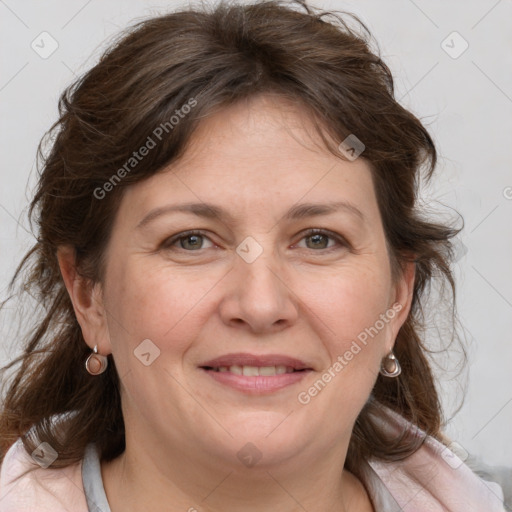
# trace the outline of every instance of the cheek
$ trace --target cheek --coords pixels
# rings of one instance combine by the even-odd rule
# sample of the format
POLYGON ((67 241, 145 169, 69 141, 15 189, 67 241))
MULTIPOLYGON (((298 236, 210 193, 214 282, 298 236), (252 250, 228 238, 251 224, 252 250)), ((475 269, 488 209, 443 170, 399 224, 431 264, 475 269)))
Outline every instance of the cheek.
POLYGON ((133 263, 120 266, 112 273, 109 288, 107 308, 110 313, 109 330, 114 352, 120 355, 124 352, 132 352, 143 340, 148 339, 172 358, 174 354, 177 358, 188 346, 201 329, 201 323, 198 319, 203 301, 218 279, 212 276, 207 277, 203 274, 165 269, 155 266, 137 264, 135 257, 133 263))
POLYGON ((329 322, 336 332, 335 336, 330 333, 323 341, 330 360, 308 387, 301 389, 297 399, 299 406, 311 418, 321 418, 324 425, 323 440, 334 442, 339 439, 340 431, 350 432, 357 417, 368 399, 377 379, 387 330, 389 324, 379 323, 379 315, 386 312, 386 302, 382 293, 369 293, 372 289, 343 289, 343 294, 341 288, 339 298, 341 307, 337 308, 331 306, 332 318, 329 322))
POLYGON ((367 399, 378 375, 381 359, 391 332, 392 321, 396 314, 389 303, 390 291, 390 281, 385 269, 381 269, 377 260, 362 268, 341 271, 338 278, 326 279, 322 282, 312 283, 307 288, 307 295, 304 300, 314 308, 309 318, 317 318, 315 329, 323 333, 322 338, 324 348, 329 357, 325 367, 318 377, 321 381, 314 385, 314 389, 305 390, 304 400, 315 400, 313 408, 332 407, 332 413, 335 417, 342 412, 353 411, 358 413, 367 399))
POLYGON ((298 397, 299 402, 307 407, 313 417, 317 415, 325 418, 332 426, 332 436, 337 435, 339 425, 352 425, 368 398, 377 378, 386 341, 389 336, 393 318, 397 315, 389 303, 389 282, 386 277, 378 272, 348 272, 338 279, 331 279, 309 287, 305 300, 315 307, 309 314, 309 318, 317 318, 315 326, 317 333, 321 331, 324 348, 330 359, 309 388, 302 390, 302 394, 298 397))
POLYGON ((384 337, 391 323, 381 321, 382 316, 391 307, 389 303, 390 291, 390 282, 386 273, 379 272, 378 261, 374 266, 370 265, 364 269, 356 269, 341 271, 336 275, 322 281, 311 281, 305 288, 303 299, 304 303, 313 310, 314 315, 322 325, 325 332, 332 341, 330 345, 331 352, 343 353, 350 346, 350 342, 357 339, 364 340, 364 333, 372 332, 371 339, 384 337), (378 332, 374 330, 375 325, 378 332))

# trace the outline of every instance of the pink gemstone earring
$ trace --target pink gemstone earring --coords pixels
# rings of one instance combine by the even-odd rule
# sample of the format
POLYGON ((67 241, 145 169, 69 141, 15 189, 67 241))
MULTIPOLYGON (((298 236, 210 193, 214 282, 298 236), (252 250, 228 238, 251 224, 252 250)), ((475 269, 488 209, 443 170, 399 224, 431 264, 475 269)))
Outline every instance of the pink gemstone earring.
POLYGON ((92 375, 98 375, 104 372, 108 365, 108 361, 107 357, 97 353, 97 345, 95 345, 93 353, 89 355, 85 363, 86 370, 92 375))

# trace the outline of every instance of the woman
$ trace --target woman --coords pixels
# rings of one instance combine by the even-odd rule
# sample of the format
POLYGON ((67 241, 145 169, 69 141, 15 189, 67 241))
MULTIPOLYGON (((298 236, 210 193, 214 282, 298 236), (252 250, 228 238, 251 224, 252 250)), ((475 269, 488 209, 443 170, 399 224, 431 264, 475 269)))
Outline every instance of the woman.
POLYGON ((416 183, 424 164, 429 179, 437 162, 434 143, 420 121, 394 101, 392 76, 384 63, 368 49, 369 33, 358 34, 342 17, 326 16, 300 3, 264 2, 246 6, 224 4, 200 11, 190 10, 154 18, 139 24, 104 55, 100 62, 62 95, 55 140, 45 163, 31 207, 40 229, 37 243, 22 262, 14 278, 33 260, 24 288, 37 290, 46 315, 30 338, 5 400, 0 423, 3 460, 0 477, 0 511, 49 510, 295 511, 504 510, 502 487, 478 477, 445 445, 439 400, 420 334, 423 293, 437 272, 455 289, 450 267, 451 239, 459 230, 422 219, 415 203, 416 183))

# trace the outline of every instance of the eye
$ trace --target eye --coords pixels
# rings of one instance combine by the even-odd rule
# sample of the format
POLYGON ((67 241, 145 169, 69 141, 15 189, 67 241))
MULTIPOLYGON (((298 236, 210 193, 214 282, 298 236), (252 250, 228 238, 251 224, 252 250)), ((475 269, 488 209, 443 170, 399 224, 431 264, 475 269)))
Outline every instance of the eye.
POLYGON ((328 246, 329 240, 333 240, 342 246, 347 247, 349 246, 348 242, 341 236, 337 234, 327 230, 315 229, 311 229, 306 232, 301 240, 308 240, 310 241, 309 245, 306 241, 306 248, 311 249, 326 249, 328 250, 335 249, 334 245, 328 246))
MULTIPOLYGON (((161 244, 160 248, 166 250, 172 250, 176 249, 188 252, 193 252, 213 247, 213 243, 202 231, 196 230, 191 230, 177 234, 167 239, 161 244), (205 247, 203 241, 208 240, 212 245, 205 247)), ((311 249, 316 250, 320 249, 329 251, 336 250, 336 243, 342 247, 349 247, 349 244, 342 236, 328 230, 316 229, 311 229, 303 233, 301 240, 307 240, 305 249, 311 249), (329 245, 329 240, 334 241, 334 244, 329 245)))
POLYGON ((203 232, 195 230, 189 231, 180 233, 176 235, 165 240, 161 245, 161 249, 170 249, 178 243, 180 244, 176 249, 181 249, 190 252, 196 251, 204 248, 202 242, 209 239, 203 232))

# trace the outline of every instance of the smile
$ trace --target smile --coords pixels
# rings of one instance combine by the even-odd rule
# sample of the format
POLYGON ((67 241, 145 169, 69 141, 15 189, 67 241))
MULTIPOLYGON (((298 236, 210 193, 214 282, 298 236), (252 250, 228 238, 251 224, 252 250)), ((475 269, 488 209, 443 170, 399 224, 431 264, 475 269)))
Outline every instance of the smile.
POLYGON ((238 375, 251 376, 270 376, 279 375, 287 373, 291 373, 305 370, 297 370, 292 367, 283 365, 258 367, 246 365, 247 366, 233 365, 232 366, 206 367, 204 368, 219 372, 227 372, 238 375))

